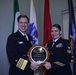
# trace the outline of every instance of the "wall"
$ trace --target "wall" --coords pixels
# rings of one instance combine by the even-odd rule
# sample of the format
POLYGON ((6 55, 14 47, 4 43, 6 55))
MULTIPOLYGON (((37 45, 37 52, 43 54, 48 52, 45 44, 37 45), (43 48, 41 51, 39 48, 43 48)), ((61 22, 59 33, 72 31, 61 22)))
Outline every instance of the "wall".
MULTIPOLYGON (((12 27, 13 21, 13 1, 15 0, 0 0, 0 75, 8 75, 9 65, 9 64, 6 53, 6 43, 8 35, 11 34, 12 27)), ((62 22, 61 11, 67 10, 68 9, 67 0, 50 0, 50 12, 51 16, 52 24, 57 23, 59 23, 62 27, 62 22)), ((38 27, 39 37, 39 43, 42 44, 43 42, 43 25, 44 11, 44 0, 34 0, 36 12, 37 18, 38 27)), ((18 0, 19 2, 19 6, 21 14, 26 14, 29 18, 30 16, 30 0, 18 0)), ((72 0, 74 1, 74 7, 76 7, 76 0, 72 0)))

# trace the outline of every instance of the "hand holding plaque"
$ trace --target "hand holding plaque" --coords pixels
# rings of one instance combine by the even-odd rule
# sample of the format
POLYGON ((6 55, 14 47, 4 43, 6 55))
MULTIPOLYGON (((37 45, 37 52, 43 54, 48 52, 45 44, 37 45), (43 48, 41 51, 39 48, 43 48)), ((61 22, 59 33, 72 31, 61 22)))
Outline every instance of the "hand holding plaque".
POLYGON ((33 61, 39 63, 37 64, 42 64, 43 63, 49 59, 49 54, 50 56, 48 49, 47 50, 44 46, 40 45, 34 45, 36 46, 32 46, 29 51, 28 54, 30 61, 33 61))

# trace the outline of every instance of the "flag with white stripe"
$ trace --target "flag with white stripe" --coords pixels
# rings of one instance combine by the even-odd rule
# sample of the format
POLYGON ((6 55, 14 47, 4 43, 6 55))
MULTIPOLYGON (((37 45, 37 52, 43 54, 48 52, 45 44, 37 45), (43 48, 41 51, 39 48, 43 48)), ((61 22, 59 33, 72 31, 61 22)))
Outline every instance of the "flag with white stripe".
POLYGON ((19 9, 18 0, 14 0, 14 17, 13 24, 12 33, 16 32, 18 29, 18 24, 17 19, 20 14, 19 9))

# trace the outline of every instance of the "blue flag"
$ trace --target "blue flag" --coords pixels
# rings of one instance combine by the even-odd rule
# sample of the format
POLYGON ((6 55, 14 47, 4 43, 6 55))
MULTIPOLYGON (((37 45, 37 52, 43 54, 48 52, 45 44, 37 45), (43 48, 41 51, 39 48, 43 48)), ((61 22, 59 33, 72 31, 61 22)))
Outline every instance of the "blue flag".
POLYGON ((73 59, 74 61, 73 67, 74 75, 76 75, 76 28, 75 19, 73 6, 72 0, 68 0, 69 10, 69 34, 70 46, 72 51, 72 55, 74 56, 71 56, 75 58, 73 59))

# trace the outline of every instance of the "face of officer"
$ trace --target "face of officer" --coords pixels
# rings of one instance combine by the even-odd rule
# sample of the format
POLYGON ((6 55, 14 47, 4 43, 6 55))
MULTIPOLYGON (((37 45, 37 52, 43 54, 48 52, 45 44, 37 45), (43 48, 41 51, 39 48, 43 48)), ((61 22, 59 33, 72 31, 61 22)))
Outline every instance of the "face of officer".
POLYGON ((28 28, 28 23, 29 25, 28 20, 26 17, 22 17, 19 19, 18 26, 19 30, 24 33, 26 32, 28 28))
POLYGON ((51 31, 51 35, 53 39, 55 39, 59 38, 62 32, 60 31, 62 30, 58 30, 60 29, 56 27, 52 27, 51 31))

